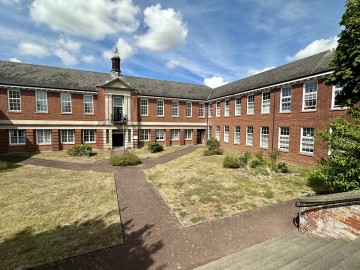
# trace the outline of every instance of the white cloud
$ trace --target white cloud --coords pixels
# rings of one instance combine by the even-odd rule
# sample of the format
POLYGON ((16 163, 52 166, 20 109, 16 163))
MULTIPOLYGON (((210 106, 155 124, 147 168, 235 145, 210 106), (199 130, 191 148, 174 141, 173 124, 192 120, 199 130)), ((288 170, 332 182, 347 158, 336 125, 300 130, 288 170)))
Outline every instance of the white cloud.
POLYGON ((54 30, 59 31, 77 36, 82 36, 94 40, 101 40, 110 34, 114 34, 120 31, 131 33, 138 29, 139 23, 136 17, 140 12, 140 8, 133 4, 132 0, 120 0, 116 1, 108 0, 91 0, 87 1, 79 0, 66 1, 58 0, 35 0, 30 7, 30 14, 33 21, 40 23, 44 23, 54 30))
POLYGON ((0 0, 0 3, 10 5, 15 5, 15 4, 17 5, 21 3, 21 0, 0 0))
POLYGON ((224 80, 224 78, 218 76, 214 76, 211 78, 205 78, 204 80, 204 84, 209 87, 211 88, 215 88, 226 84, 228 83, 224 80))
POLYGON ((171 8, 165 9, 161 9, 161 4, 156 4, 158 5, 147 7, 144 11, 144 21, 146 25, 149 29, 144 35, 136 37, 137 39, 137 45, 140 47, 145 48, 156 51, 164 51, 169 50, 176 47, 184 42, 187 36, 188 30, 186 24, 183 22, 181 13, 176 11, 171 8))
POLYGON ((18 46, 18 50, 20 54, 22 54, 34 56, 42 58, 45 57, 49 56, 50 54, 47 48, 44 47, 37 44, 32 43, 28 42, 21 42, 18 46))
POLYGON ((8 59, 12 62, 21 63, 21 60, 20 60, 16 58, 10 58, 8 59))
MULTIPOLYGON (((115 45, 118 49, 119 55, 122 61, 123 60, 124 60, 131 57, 136 51, 135 50, 127 41, 122 38, 119 38, 115 45)), ((113 51, 111 50, 107 50, 103 52, 103 57, 107 60, 111 59, 113 55, 113 51)))
POLYGON ((73 41, 69 39, 59 38, 58 43, 60 46, 67 50, 73 51, 74 52, 78 52, 80 49, 82 45, 80 42, 73 41))
POLYGON ((286 60, 289 61, 295 61, 327 50, 335 48, 337 45, 337 36, 336 36, 326 39, 322 39, 316 40, 312 42, 303 49, 298 52, 293 56, 287 57, 286 60))
POLYGON ((77 65, 78 63, 78 59, 77 61, 76 57, 75 57, 65 50, 61 49, 56 49, 58 50, 55 50, 54 54, 60 58, 63 63, 64 64, 70 66, 77 65))
POLYGON ((95 58, 93 55, 86 55, 82 57, 82 61, 86 63, 90 63, 94 62, 95 58))
POLYGON ((177 67, 178 66, 180 66, 181 62, 178 60, 177 60, 171 59, 173 60, 169 60, 166 64, 166 68, 169 69, 173 69, 177 67))
POLYGON ((270 67, 268 67, 261 69, 258 70, 253 68, 249 69, 247 73, 248 75, 249 76, 257 74, 263 72, 270 70, 276 67, 274 66, 270 67))

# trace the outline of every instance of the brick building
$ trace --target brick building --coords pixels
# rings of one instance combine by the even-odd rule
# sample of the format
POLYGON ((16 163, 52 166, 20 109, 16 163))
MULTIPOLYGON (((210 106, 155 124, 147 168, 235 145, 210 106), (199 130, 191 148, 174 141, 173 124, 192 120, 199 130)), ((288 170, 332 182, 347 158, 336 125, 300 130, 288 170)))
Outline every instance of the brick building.
POLYGON ((260 150, 269 151, 276 149, 282 150, 282 158, 289 161, 310 164, 316 159, 326 154, 327 150, 314 140, 314 129, 319 128, 326 128, 332 118, 343 113, 343 109, 336 105, 334 98, 342 89, 324 85, 325 78, 334 71, 329 64, 334 51, 328 51, 213 89, 200 85, 126 76, 120 74, 120 58, 112 57, 112 73, 102 73, 25 64, 0 61, 0 152, 39 151, 64 150, 77 143, 86 143, 95 148, 109 148, 122 146, 134 148, 143 147, 148 141, 156 141, 165 145, 202 144, 207 137, 212 136, 218 138, 222 146, 241 151, 256 152, 260 150))

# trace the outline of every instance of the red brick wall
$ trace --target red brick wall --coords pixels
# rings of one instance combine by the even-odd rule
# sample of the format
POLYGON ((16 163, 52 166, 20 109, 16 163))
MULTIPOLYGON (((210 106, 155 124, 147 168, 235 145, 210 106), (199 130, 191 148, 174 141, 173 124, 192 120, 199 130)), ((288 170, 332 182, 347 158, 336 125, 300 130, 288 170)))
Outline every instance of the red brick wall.
POLYGON ((300 231, 304 234, 310 234, 338 238, 343 238, 354 239, 360 236, 360 204, 355 202, 345 205, 335 205, 325 206, 309 207, 303 208, 300 217, 300 231))
POLYGON ((87 121, 94 121, 99 119, 99 116, 105 119, 105 112, 104 108, 105 100, 103 91, 99 93, 102 100, 99 104, 99 96, 95 95, 93 96, 94 108, 94 114, 90 115, 84 113, 84 105, 83 94, 71 94, 72 100, 72 114, 61 114, 61 100, 59 92, 47 92, 48 109, 48 113, 36 113, 36 106, 35 91, 25 90, 20 90, 21 98, 21 112, 8 112, 8 104, 7 89, 0 89, 0 107, 2 112, 0 115, 0 120, 10 119, 13 120, 54 120, 87 121))
POLYGON ((289 152, 282 152, 282 158, 289 161, 304 164, 312 164, 321 157, 327 154, 327 149, 321 142, 315 141, 314 154, 312 156, 300 154, 300 149, 301 127, 312 127, 316 129, 325 129, 333 118, 344 114, 344 110, 331 110, 332 87, 324 85, 324 79, 318 81, 317 111, 302 112, 303 88, 303 84, 292 85, 291 109, 291 113, 280 113, 280 88, 271 90, 270 95, 270 114, 261 114, 262 92, 255 93, 254 105, 255 103, 254 115, 247 115, 247 95, 241 96, 241 116, 235 116, 234 108, 235 98, 230 98, 230 113, 229 117, 224 117, 225 101, 221 100, 220 104, 221 110, 221 117, 216 117, 216 102, 212 101, 213 111, 213 117, 208 119, 209 126, 212 126, 213 137, 215 137, 216 131, 216 126, 220 126, 220 142, 222 147, 229 148, 243 152, 248 151, 254 153, 262 150, 267 152, 278 148, 278 139, 279 127, 290 127, 290 137, 289 152), (268 149, 260 148, 260 127, 269 127, 269 144, 268 149), (253 126, 253 146, 246 146, 246 126, 253 126), (234 143, 234 126, 240 126, 240 145, 234 143), (224 126, 229 126, 229 143, 225 143, 223 139, 224 133, 224 126))

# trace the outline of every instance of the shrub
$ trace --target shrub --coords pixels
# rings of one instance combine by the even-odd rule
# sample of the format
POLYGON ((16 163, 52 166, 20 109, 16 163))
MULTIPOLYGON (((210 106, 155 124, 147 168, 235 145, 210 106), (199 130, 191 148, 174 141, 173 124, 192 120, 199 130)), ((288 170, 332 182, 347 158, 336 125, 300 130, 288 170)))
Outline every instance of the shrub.
POLYGON ((278 150, 274 150, 269 153, 269 155, 271 168, 274 172, 275 171, 279 168, 277 168, 277 164, 281 156, 281 152, 278 150))
POLYGON ((258 175, 269 176, 271 174, 271 170, 265 165, 259 165, 255 167, 254 166, 253 174, 258 175))
POLYGON ((80 145, 76 145, 67 150, 67 154, 70 156, 76 156, 80 157, 87 156, 87 157, 91 155, 92 153, 92 147, 90 145, 82 144, 78 144, 80 145))
POLYGON ((262 151, 260 151, 255 154, 255 158, 251 161, 250 166, 251 168, 255 168, 259 166, 266 166, 267 164, 266 158, 264 156, 262 151))
POLYGON ((288 167, 286 163, 282 162, 279 162, 277 168, 278 166, 278 171, 280 171, 282 173, 291 173, 291 171, 288 167))
POLYGON ((131 153, 127 153, 122 156, 118 157, 115 157, 110 160, 110 163, 114 166, 126 166, 137 165, 141 163, 141 161, 139 157, 135 154, 131 153))
POLYGON ((223 162, 223 167, 228 168, 238 168, 240 167, 239 158, 234 154, 227 154, 224 159, 223 162))
POLYGON ((208 147, 209 150, 213 150, 219 148, 220 146, 220 145, 219 141, 215 138, 212 137, 208 139, 206 143, 208 147))
POLYGON ((224 151, 224 150, 220 148, 217 148, 212 150, 206 149, 205 150, 203 153, 204 156, 218 155, 222 155, 224 151))
POLYGON ((155 142, 151 142, 147 144, 147 148, 150 153, 153 153, 160 152, 164 150, 164 147, 160 144, 155 142))
POLYGON ((249 162, 249 161, 251 158, 251 153, 247 151, 248 152, 243 153, 239 158, 239 166, 243 168, 247 166, 249 162))

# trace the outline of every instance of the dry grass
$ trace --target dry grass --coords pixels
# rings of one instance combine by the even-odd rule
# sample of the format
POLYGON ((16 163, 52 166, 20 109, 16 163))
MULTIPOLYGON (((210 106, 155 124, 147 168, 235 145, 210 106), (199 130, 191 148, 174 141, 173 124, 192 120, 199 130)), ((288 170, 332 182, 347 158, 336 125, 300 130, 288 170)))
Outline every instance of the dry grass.
POLYGON ((95 149, 90 157, 77 157, 69 156, 66 151, 41 152, 34 152, 12 153, 7 153, 2 155, 10 156, 31 157, 42 159, 52 160, 63 161, 79 163, 93 163, 102 160, 106 160, 110 159, 111 151, 109 150, 97 150, 95 149))
POLYGON ((186 226, 213 219, 218 217, 229 216, 237 213, 271 204, 279 203, 297 198, 301 194, 307 192, 312 192, 312 190, 307 184, 308 168, 296 166, 289 166, 294 173, 290 174, 275 174, 271 177, 255 177, 248 174, 240 169, 231 169, 223 168, 222 163, 224 156, 203 156, 201 152, 205 149, 199 149, 190 154, 165 164, 159 165, 146 171, 146 175, 155 185, 159 190, 171 208, 182 222, 186 226))
POLYGON ((81 172, 71 171, 28 165, 21 165, 2 162, 2 170, 0 170, 0 221, 0 269, 20 269, 99 249, 108 246, 121 243, 122 239, 113 175, 109 173, 81 172))
POLYGON ((151 153, 148 151, 146 146, 141 148, 137 149, 130 150, 131 153, 134 153, 142 159, 153 158, 155 158, 166 155, 170 153, 178 151, 187 147, 189 147, 184 145, 185 146, 169 146, 165 147, 164 145, 164 151, 155 153, 151 153))

